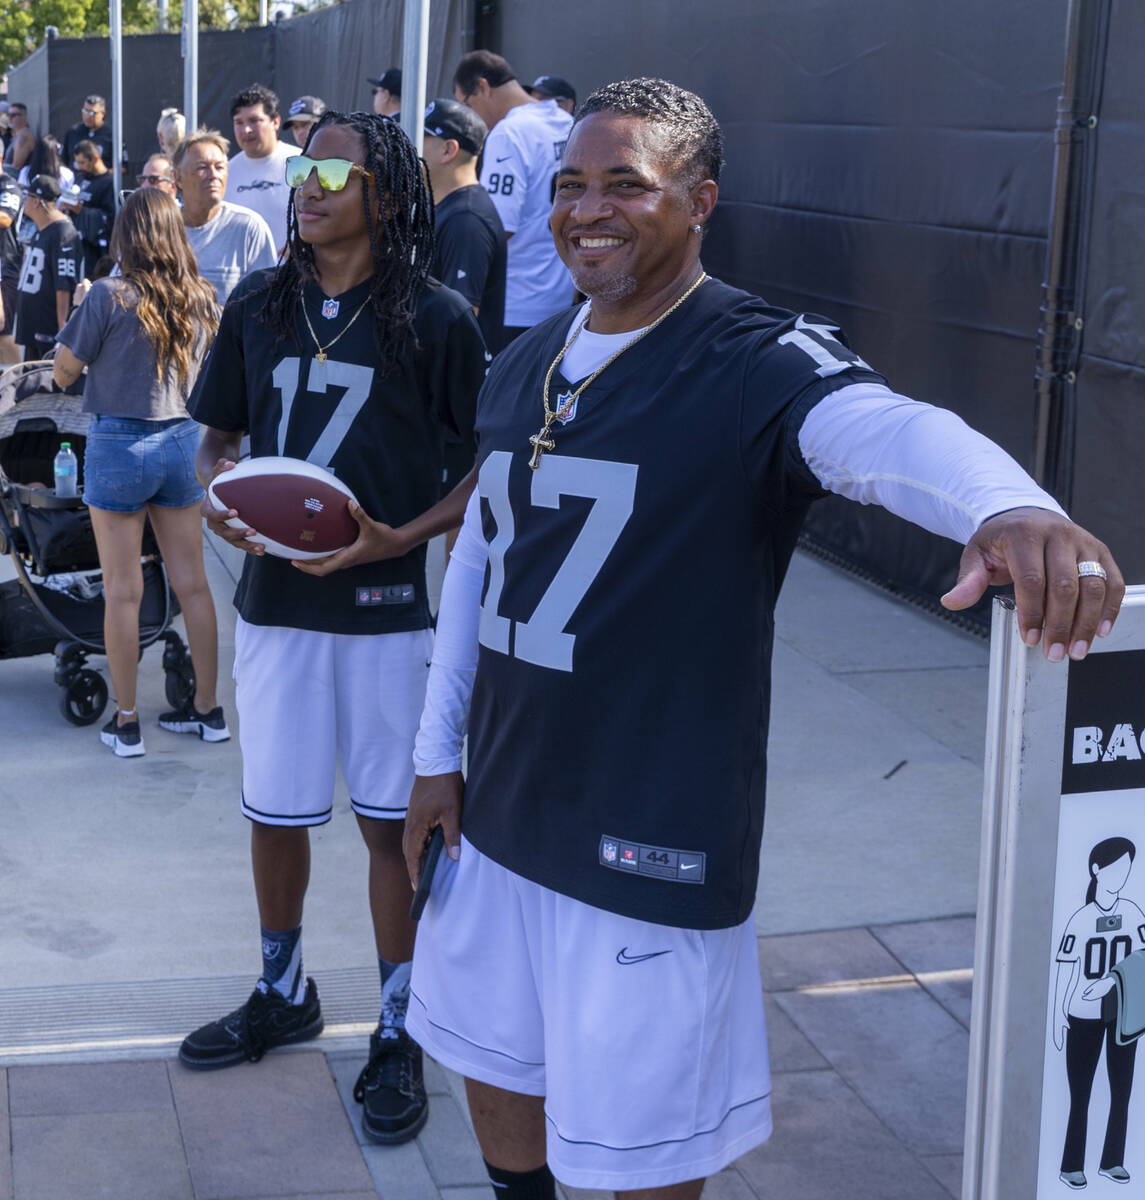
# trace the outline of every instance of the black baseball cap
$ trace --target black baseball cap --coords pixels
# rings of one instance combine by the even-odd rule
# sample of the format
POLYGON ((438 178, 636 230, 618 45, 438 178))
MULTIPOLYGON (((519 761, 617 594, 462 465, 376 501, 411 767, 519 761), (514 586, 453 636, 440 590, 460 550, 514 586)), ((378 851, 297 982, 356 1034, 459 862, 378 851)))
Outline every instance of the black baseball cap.
POLYGON ((532 96, 546 98, 567 99, 576 104, 576 91, 569 82, 563 78, 553 75, 542 75, 524 89, 532 96))
POLYGON ((463 149, 474 155, 480 154, 488 129, 482 119, 468 106, 450 98, 439 97, 430 102, 425 111, 424 128, 426 133, 440 138, 456 140, 463 149))
POLYGON ((400 68, 393 67, 387 70, 377 78, 367 78, 367 82, 373 86, 388 91, 393 95, 401 98, 402 72, 400 68))
POLYGON ((28 193, 42 199, 54 201, 58 200, 61 194, 60 184, 54 176, 42 174, 33 178, 28 187, 28 193))
POLYGON ((321 99, 314 96, 304 95, 291 102, 287 114, 282 123, 287 126, 295 122, 306 122, 318 120, 325 112, 327 107, 321 99))

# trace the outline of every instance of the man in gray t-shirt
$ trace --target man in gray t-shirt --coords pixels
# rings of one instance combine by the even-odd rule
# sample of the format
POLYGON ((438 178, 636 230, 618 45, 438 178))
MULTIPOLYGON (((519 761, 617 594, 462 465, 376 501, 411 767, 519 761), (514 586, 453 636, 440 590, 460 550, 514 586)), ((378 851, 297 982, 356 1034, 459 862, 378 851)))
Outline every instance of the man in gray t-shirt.
POLYGON ((223 200, 227 179, 229 141, 216 131, 199 131, 188 136, 176 151, 174 161, 176 181, 182 193, 185 232, 202 276, 214 285, 220 304, 224 304, 237 283, 250 271, 274 266, 277 257, 273 238, 265 220, 253 211, 223 200))

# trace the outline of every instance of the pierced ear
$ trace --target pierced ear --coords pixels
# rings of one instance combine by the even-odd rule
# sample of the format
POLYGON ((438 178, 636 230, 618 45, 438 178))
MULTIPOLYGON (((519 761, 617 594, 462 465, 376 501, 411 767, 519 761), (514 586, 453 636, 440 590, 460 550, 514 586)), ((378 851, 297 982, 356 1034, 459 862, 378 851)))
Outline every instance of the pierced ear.
POLYGON ((702 224, 707 221, 716 205, 718 194, 718 185, 713 180, 707 179, 697 184, 692 190, 692 201, 691 216, 695 222, 702 224))

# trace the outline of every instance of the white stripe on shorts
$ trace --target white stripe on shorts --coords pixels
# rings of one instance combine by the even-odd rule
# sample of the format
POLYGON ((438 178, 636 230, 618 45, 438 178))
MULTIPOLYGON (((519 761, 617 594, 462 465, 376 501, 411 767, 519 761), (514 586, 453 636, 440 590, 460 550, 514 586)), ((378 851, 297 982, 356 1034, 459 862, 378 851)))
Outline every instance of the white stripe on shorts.
POLYGON ((463 840, 459 863, 441 858, 416 945, 407 1028, 431 1055, 463 1075, 510 1091, 545 1096, 549 1165, 561 1183, 578 1188, 623 1190, 663 1186, 711 1175, 770 1135, 770 1077, 754 921, 729 929, 698 932, 651 924, 599 910, 516 876, 463 840))
POLYGON ((369 635, 336 634, 246 623, 241 617, 236 620, 234 673, 243 765, 242 814, 259 823, 283 826, 313 826, 330 820, 337 764, 341 765, 354 811, 365 817, 403 819, 413 781, 412 750, 424 697, 433 636, 430 630, 369 635))

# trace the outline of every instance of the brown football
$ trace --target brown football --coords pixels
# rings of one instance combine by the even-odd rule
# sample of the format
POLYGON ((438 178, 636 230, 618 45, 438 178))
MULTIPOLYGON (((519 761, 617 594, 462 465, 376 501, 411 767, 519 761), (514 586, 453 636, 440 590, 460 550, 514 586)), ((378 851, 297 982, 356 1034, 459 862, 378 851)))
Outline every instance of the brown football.
POLYGON ((239 515, 228 523, 235 526, 253 528, 269 554, 290 559, 307 559, 327 556, 355 542, 359 527, 347 508, 354 494, 329 471, 302 460, 282 457, 264 457, 247 460, 218 475, 208 490, 215 508, 236 510, 239 515))

